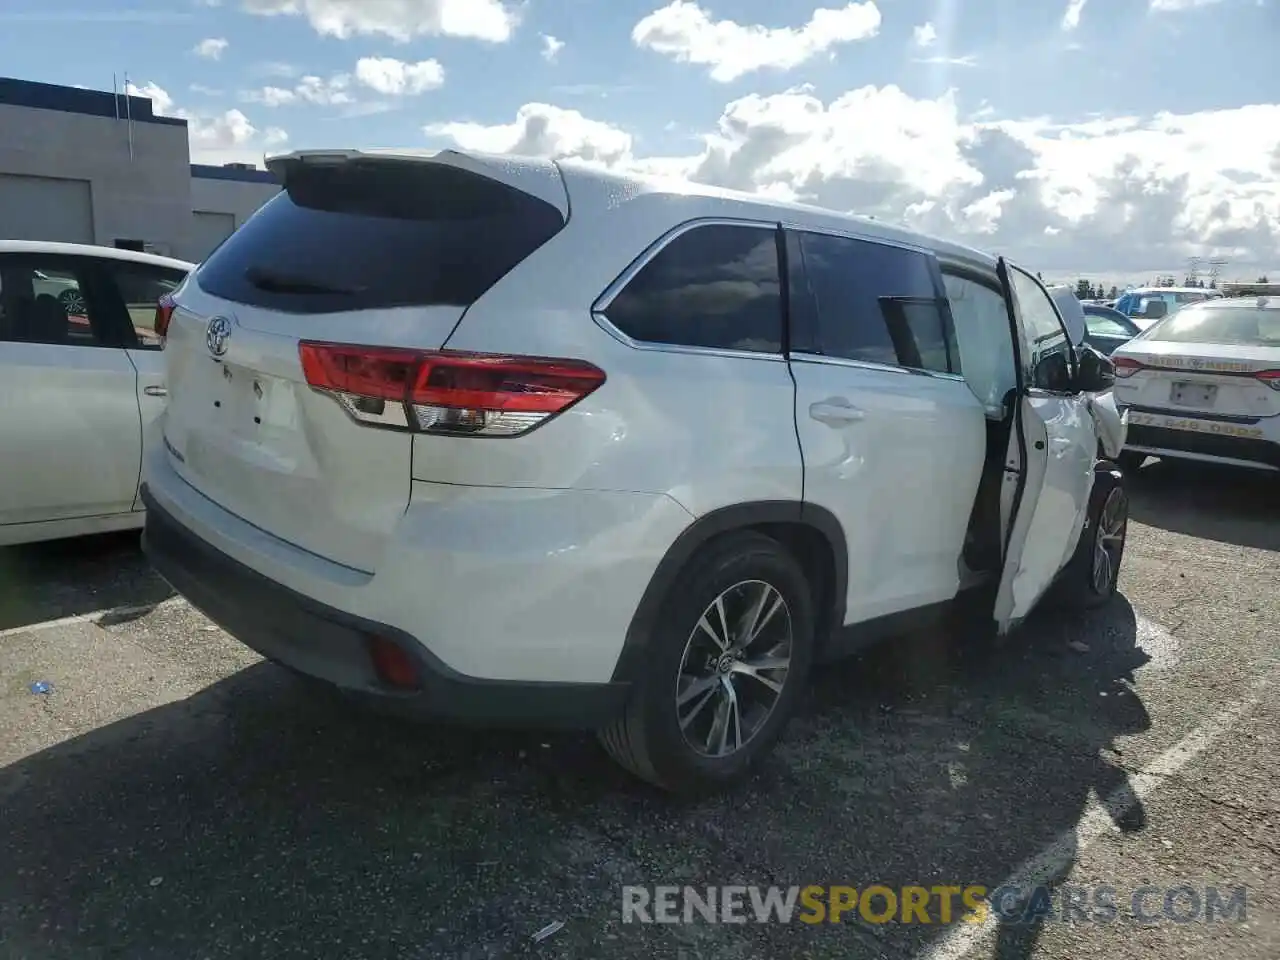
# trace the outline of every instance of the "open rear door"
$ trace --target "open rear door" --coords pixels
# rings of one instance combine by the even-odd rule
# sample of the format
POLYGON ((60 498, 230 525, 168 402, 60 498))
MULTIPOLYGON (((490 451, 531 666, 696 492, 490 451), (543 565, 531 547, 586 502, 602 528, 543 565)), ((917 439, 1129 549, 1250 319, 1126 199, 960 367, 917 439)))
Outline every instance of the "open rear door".
MULTIPOLYGON (((1001 258, 996 267, 1006 300, 1018 377, 1013 426, 1006 455, 1006 479, 1002 493, 1002 519, 1006 536, 1003 571, 993 614, 999 633, 1007 633, 1028 614, 1045 593, 1074 550, 1086 512, 1098 439, 1083 398, 1069 393, 1040 389, 1029 381, 1028 345, 1017 316, 1018 299, 1007 263, 1001 258)), ((1035 294, 1049 295, 1036 286, 1035 294)))

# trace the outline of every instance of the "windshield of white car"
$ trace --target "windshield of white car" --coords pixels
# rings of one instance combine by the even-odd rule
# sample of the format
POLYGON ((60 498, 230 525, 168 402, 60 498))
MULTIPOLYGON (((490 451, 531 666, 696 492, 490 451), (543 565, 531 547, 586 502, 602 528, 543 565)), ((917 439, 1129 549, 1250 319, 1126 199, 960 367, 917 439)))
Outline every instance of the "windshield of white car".
POLYGON ((1256 307, 1251 305, 1229 306, 1191 305, 1180 310, 1150 330, 1146 335, 1147 340, 1190 344, 1207 343, 1230 345, 1280 347, 1280 309, 1256 307))

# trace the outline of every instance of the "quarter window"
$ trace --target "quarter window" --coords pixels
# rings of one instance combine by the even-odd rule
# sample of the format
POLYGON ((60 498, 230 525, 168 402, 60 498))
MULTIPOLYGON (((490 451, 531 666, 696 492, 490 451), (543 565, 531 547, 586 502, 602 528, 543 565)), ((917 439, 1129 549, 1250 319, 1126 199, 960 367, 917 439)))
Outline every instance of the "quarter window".
POLYGON ((789 242, 789 252, 802 258, 803 271, 792 271, 792 318, 799 337, 795 349, 829 356, 941 372, 960 373, 960 362, 949 311, 934 282, 932 259, 925 254, 872 241, 801 232, 789 242))
POLYGON ((125 321, 132 329, 138 346, 144 348, 159 349, 162 344, 154 328, 156 306, 160 298, 176 289, 186 276, 182 271, 127 261, 105 261, 104 266, 114 281, 116 290, 127 314, 125 321))
POLYGON ((696 227, 675 238, 642 267, 604 311, 610 323, 636 341, 776 354, 782 350, 782 323, 777 235, 775 230, 749 226, 710 224, 696 227))

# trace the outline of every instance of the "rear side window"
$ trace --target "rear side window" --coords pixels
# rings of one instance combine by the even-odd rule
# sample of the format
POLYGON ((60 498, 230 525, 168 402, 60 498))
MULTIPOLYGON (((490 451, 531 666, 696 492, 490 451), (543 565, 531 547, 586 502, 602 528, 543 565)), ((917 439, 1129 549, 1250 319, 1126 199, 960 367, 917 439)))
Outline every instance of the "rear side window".
POLYGON ((361 161, 329 167, 298 167, 288 178, 287 189, 273 198, 217 249, 199 269, 195 280, 207 292, 229 300, 293 313, 316 313, 410 306, 468 306, 563 227, 565 219, 552 204, 493 180, 447 166, 400 162, 361 161))
POLYGON ((696 227, 675 238, 642 267, 603 311, 609 322, 636 341, 753 352, 780 353, 782 344, 782 318, 776 230, 750 226, 710 224, 696 227))
POLYGON ((959 356, 949 309, 935 282, 931 258, 920 252, 864 240, 801 232, 790 238, 788 249, 793 257, 798 254, 804 269, 792 273, 792 317, 799 336, 795 349, 836 357, 939 372, 960 373, 959 356))

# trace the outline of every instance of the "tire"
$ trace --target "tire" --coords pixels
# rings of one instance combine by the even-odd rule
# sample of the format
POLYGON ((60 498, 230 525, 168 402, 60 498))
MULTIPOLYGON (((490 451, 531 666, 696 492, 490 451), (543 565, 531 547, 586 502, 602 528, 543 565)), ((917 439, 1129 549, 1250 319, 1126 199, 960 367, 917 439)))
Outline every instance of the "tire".
POLYGON ((637 776, 667 791, 698 794, 725 786, 745 776, 753 763, 773 747, 793 712, 812 663, 815 630, 811 586, 797 560, 777 541, 753 531, 719 537, 694 557, 666 598, 648 641, 647 654, 622 715, 598 733, 600 741, 614 759, 637 776), (760 602, 768 614, 757 629, 757 638, 737 655, 744 633, 740 628, 760 602), (699 625, 703 618, 720 634, 717 600, 724 606, 730 636, 727 650, 699 625), (734 745, 733 724, 715 725, 724 715, 737 716, 741 746, 734 745), (758 677, 780 684, 778 692, 758 677), (740 704, 736 715, 725 703, 740 704), (776 666, 759 666, 766 658, 776 666), (785 670, 775 665, 785 658, 785 670), (746 669, 754 662, 759 672, 746 669))
POLYGON ((1115 597, 1127 534, 1128 510, 1128 496, 1123 477, 1114 472, 1100 472, 1096 475, 1085 521, 1075 553, 1062 574, 1058 586, 1058 597, 1062 605, 1080 609, 1095 609, 1106 605, 1115 597), (1099 553, 1101 549, 1106 555, 1105 566, 1099 553))
POLYGON ((1145 462, 1149 455, 1135 451, 1121 451, 1119 455, 1115 458, 1116 462, 1127 475, 1135 475, 1145 462))

